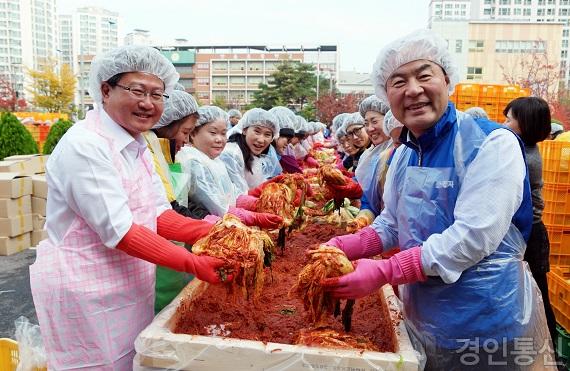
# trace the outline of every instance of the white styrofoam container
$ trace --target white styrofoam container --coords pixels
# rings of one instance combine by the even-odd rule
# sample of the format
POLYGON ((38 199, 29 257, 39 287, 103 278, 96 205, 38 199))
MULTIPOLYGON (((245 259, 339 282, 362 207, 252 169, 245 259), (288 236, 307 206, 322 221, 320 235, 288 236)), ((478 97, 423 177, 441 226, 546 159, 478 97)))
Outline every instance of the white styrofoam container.
POLYGON ((419 353, 415 351, 405 328, 402 314, 396 297, 391 286, 385 285, 379 292, 379 296, 387 305, 397 342, 397 353, 385 353, 369 351, 348 350, 313 347, 219 337, 211 337, 199 335, 173 334, 169 329, 175 320, 176 309, 183 298, 199 295, 207 288, 207 284, 195 279, 162 311, 158 314, 150 325, 140 333, 135 342, 136 355, 135 360, 135 370, 275 370, 328 370, 332 371, 377 370, 419 370, 419 353))

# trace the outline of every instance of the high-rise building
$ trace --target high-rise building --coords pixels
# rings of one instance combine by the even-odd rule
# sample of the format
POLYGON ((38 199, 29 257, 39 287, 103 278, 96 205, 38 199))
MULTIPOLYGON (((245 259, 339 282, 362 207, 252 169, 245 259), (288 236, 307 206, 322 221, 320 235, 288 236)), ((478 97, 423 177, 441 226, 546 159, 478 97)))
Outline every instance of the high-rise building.
POLYGON ((124 45, 152 45, 153 43, 152 39, 148 30, 139 29, 135 29, 126 35, 124 39, 124 45))
POLYGON ((63 62, 71 65, 78 78, 76 89, 76 104, 85 104, 89 70, 82 65, 86 61, 90 61, 94 55, 104 53, 113 48, 119 46, 119 32, 121 25, 121 19, 118 13, 99 7, 82 7, 77 9, 71 14, 64 14, 59 16, 59 49, 61 53, 63 62))
MULTIPOLYGON (((513 22, 518 23, 524 22, 541 23, 563 24, 561 38, 560 53, 559 58, 552 57, 552 59, 559 59, 561 68, 562 78, 566 85, 570 87, 570 76, 569 71, 570 61, 569 50, 570 28, 570 0, 458 0, 454 1, 450 0, 432 0, 429 5, 430 9, 430 25, 434 20, 447 21, 454 20, 453 16, 445 12, 435 14, 436 9, 453 2, 466 2, 470 3, 470 20, 477 21, 513 22)), ((514 35, 514 39, 518 36, 514 35)))
POLYGON ((0 0, 0 74, 5 77, 20 96, 25 96, 24 84, 25 78, 24 67, 36 68, 48 58, 58 58, 57 51, 57 34, 56 7, 55 0, 0 0))

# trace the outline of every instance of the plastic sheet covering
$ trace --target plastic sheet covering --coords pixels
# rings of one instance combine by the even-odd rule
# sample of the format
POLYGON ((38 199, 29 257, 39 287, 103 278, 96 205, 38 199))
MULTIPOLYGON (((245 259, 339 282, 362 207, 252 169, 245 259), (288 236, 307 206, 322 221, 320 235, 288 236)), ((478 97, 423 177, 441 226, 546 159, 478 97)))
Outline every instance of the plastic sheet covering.
POLYGON ((237 198, 240 193, 238 188, 232 181, 224 163, 220 158, 212 159, 194 147, 184 147, 177 155, 177 160, 181 163, 184 174, 190 178, 187 196, 197 201, 207 208, 210 213, 221 217, 227 212, 229 207, 234 206, 237 198))
POLYGON ((240 370, 248 369, 255 370, 343 370, 360 369, 365 370, 408 371, 422 369, 425 357, 421 350, 415 350, 401 317, 400 306, 391 286, 385 285, 379 293, 385 297, 398 341, 398 353, 390 353, 322 348, 263 342, 228 338, 178 334, 173 334, 169 329, 179 303, 184 297, 197 295, 208 286, 195 279, 165 308, 157 315, 153 321, 137 338, 135 342, 136 355, 133 369, 139 371, 164 370, 240 370))
POLYGON ((39 325, 33 324, 24 316, 21 316, 15 320, 15 336, 18 343, 19 351, 19 357, 20 361, 17 367, 16 371, 25 371, 34 370, 41 367, 46 367, 47 362, 45 349, 40 330, 39 325))

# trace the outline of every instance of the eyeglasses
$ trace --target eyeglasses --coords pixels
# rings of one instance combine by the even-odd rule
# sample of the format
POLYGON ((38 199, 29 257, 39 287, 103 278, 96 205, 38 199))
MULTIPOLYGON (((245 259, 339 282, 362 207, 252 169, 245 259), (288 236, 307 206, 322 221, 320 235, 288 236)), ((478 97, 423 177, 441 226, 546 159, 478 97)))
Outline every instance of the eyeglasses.
POLYGON ((139 86, 126 86, 118 84, 115 85, 119 87, 130 93, 135 99, 142 100, 148 96, 150 97, 152 102, 157 103, 162 103, 170 97, 161 91, 153 91, 149 92, 144 90, 139 86))
POLYGON ((349 137, 357 136, 360 135, 361 132, 364 127, 364 126, 361 125, 350 131, 347 131, 346 134, 349 137))

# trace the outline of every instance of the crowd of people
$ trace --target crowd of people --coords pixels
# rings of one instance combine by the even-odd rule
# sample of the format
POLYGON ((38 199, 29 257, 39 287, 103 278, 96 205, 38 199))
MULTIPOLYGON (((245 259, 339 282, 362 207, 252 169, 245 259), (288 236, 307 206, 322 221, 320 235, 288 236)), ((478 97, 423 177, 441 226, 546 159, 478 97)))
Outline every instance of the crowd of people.
POLYGON ((330 123, 310 122, 287 107, 227 111, 215 106, 199 106, 191 94, 177 88, 178 75, 173 65, 153 47, 126 46, 96 57, 92 64, 89 91, 97 105, 63 137, 48 161, 46 171, 49 190, 46 227, 49 237, 37 248, 37 260, 30 268, 32 292, 48 356, 48 369, 124 370, 132 368, 135 338, 193 277, 212 283, 220 283, 216 270, 224 264, 216 258, 193 255, 188 247, 208 232, 219 218, 230 212, 247 225, 270 229, 282 223, 279 216, 253 211, 259 187, 282 173, 299 173, 318 166, 312 150, 333 147, 339 155, 337 167, 354 176, 352 186, 362 190, 360 213, 348 227, 351 233, 322 242, 340 248, 355 264, 355 272, 321 283, 334 297, 354 299, 370 294, 385 284, 399 285, 408 329, 426 351, 426 370, 548 369, 544 356, 551 356, 555 322, 548 300, 546 276, 548 268, 548 237, 542 221, 541 164, 536 144, 551 135, 549 106, 539 98, 518 98, 505 109, 506 126, 491 122, 480 112, 458 112, 448 98, 459 77, 444 40, 425 29, 394 41, 380 52, 372 73, 376 94, 361 101, 358 111, 338 114, 330 123), (529 365, 516 361, 519 339, 528 339, 535 352, 529 365), (476 348, 479 362, 471 365, 464 360, 476 348), (389 259, 370 258, 391 251, 389 259), (491 340, 501 351, 488 347, 491 340))

